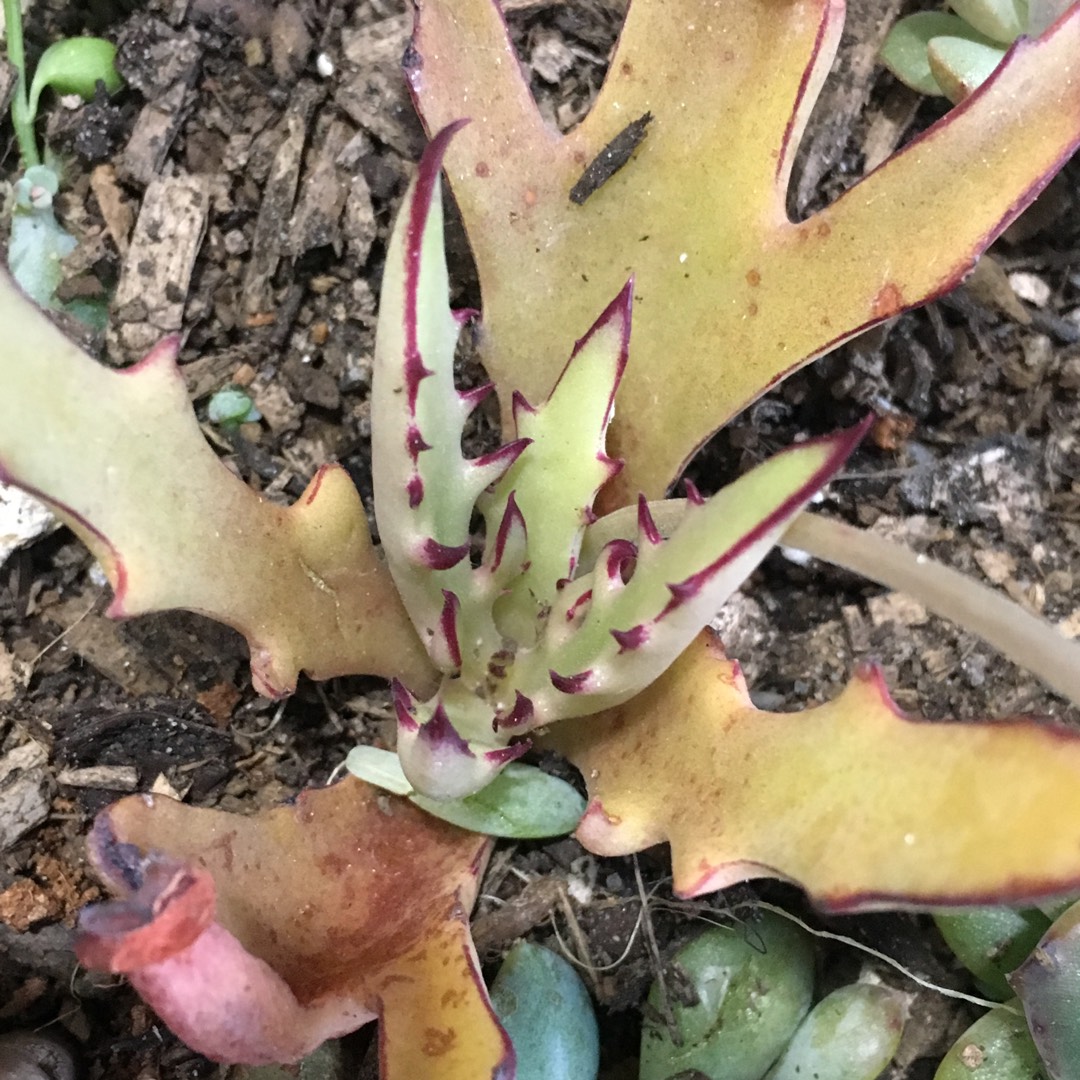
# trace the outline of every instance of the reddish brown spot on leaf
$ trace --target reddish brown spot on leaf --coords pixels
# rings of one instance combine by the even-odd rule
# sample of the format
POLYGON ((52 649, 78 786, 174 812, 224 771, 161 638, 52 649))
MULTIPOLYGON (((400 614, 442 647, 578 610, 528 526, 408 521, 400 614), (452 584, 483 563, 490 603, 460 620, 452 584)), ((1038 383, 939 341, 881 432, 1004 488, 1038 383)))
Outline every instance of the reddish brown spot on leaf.
POLYGON ((760 285, 761 281, 761 273, 756 269, 750 269, 746 275, 746 282, 752 287, 756 287, 760 285))
POLYGON ((872 314, 875 319, 886 318, 900 310, 904 305, 903 295, 899 287, 893 282, 888 282, 880 288, 874 298, 872 306, 872 314))
POLYGON ((444 1030, 429 1027, 425 1030, 422 1045, 423 1053, 430 1057, 442 1057, 452 1049, 456 1040, 456 1031, 452 1028, 444 1030))
POLYGON ((817 236, 823 239, 828 237, 831 233, 831 227, 827 221, 820 221, 815 230, 817 236))
POLYGON ((487 162, 483 161, 480 161, 476 163, 474 170, 476 176, 482 178, 486 178, 490 176, 491 170, 487 162))
POLYGON ((758 304, 751 302, 747 308, 747 312, 749 316, 756 316, 758 313, 758 304))
POLYGON ((538 200, 537 192, 531 187, 526 187, 523 198, 526 207, 531 208, 535 206, 538 200))

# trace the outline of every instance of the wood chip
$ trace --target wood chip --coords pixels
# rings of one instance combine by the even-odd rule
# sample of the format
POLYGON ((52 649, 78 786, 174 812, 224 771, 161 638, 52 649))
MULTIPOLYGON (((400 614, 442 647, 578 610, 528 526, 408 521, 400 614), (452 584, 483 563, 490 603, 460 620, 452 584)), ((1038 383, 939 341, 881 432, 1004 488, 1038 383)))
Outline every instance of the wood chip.
POLYGON ((42 614, 64 630, 63 643, 107 678, 130 693, 137 695, 167 693, 174 684, 154 663, 150 655, 127 642, 121 625, 90 610, 92 601, 87 595, 76 595, 46 609, 42 614))
POLYGON ((322 88, 309 81, 302 81, 294 90, 279 132, 280 140, 264 190, 252 242, 252 250, 242 286, 243 310, 250 315, 267 312, 272 306, 272 280, 281 259, 287 252, 289 225, 297 192, 304 150, 313 113, 324 92, 322 88))
POLYGON ((344 79, 335 92, 335 103, 359 125, 408 160, 416 160, 424 144, 423 132, 411 103, 401 71, 402 59, 411 36, 412 14, 400 14, 369 24, 357 30, 345 29, 342 34, 342 53, 345 67, 357 73, 344 79))
POLYGON ((210 204, 208 177, 181 175, 156 180, 148 187, 118 284, 108 336, 109 347, 114 359, 131 362, 139 359, 165 335, 180 329, 194 264, 206 230, 210 204))
POLYGON ((867 599, 867 611, 874 626, 897 624, 904 626, 917 626, 927 622, 928 616, 926 608, 914 600, 900 593, 893 592, 867 599))
POLYGON ((125 198, 119 185, 114 167, 108 163, 94 167, 90 177, 90 187, 96 198, 110 236, 121 256, 125 256, 129 246, 129 239, 135 218, 130 202, 125 198))
POLYGON ((138 788, 139 772, 133 765, 102 765, 66 769, 58 773, 56 780, 59 785, 80 788, 98 789, 114 791, 133 792, 138 788))
POLYGON ((46 751, 40 744, 30 741, 12 750, 0 759, 0 852, 6 850, 27 833, 48 819, 51 794, 51 779, 48 768, 46 751))
POLYGON ((338 163, 341 153, 354 134, 353 128, 342 120, 332 120, 320 134, 309 156, 308 168, 301 184, 300 192, 292 219, 289 237, 289 253, 295 258, 314 248, 333 246, 335 253, 340 254, 341 232, 339 225, 346 202, 350 194, 351 179, 347 171, 338 163))

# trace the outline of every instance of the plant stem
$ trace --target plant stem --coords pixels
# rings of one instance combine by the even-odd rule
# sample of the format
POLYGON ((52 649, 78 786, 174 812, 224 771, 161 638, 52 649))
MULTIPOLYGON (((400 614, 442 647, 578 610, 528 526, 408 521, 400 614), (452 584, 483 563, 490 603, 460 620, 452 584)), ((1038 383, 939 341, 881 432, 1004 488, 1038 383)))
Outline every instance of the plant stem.
POLYGON ((34 118, 30 114, 27 89, 27 76, 23 32, 21 0, 3 0, 3 11, 5 17, 8 59, 17 72, 18 79, 11 106, 12 121, 24 168, 39 165, 41 161, 38 150, 34 128, 34 118))
MULTIPOLYGON (((1017 664, 1028 669, 1058 693, 1080 706, 1080 644, 1063 636, 1055 627, 995 590, 902 545, 824 515, 803 513, 796 517, 783 536, 782 543, 913 597, 931 612, 949 620, 976 635, 1017 664)), ((636 529, 636 508, 625 508, 597 521, 587 532, 581 558, 582 566, 591 565, 603 544, 617 537, 633 536, 636 529)), ((649 504, 660 533, 668 536, 683 516, 685 501, 667 500, 649 504)))

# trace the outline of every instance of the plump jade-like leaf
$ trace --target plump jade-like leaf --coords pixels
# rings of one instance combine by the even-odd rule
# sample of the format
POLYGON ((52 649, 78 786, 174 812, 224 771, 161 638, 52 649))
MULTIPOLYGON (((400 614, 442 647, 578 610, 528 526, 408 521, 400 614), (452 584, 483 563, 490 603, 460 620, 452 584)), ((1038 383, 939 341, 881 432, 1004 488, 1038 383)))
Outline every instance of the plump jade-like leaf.
POLYGON ((1032 1040, 1023 1016, 1005 1007, 997 1007, 975 1022, 948 1051, 934 1075, 934 1080, 1050 1080, 1032 1040))
POLYGON ((943 37, 931 39, 928 45, 927 59, 930 70, 945 96, 955 103, 963 101, 988 79, 1004 58, 1006 50, 993 44, 986 44, 961 37, 943 37))
POLYGON ((138 796, 122 800, 99 815, 90 838, 89 854, 96 869, 121 899, 85 910, 75 948, 86 967, 124 974, 165 1022, 190 1046, 214 1060, 255 1065, 298 1061, 324 1041, 379 1018, 382 1080, 512 1078, 513 1051, 493 1016, 469 935, 468 918, 491 842, 439 821, 350 777, 331 787, 305 791, 293 803, 248 817, 186 806, 168 799, 138 796))
POLYGON ((123 616, 180 607, 206 614, 243 632, 251 647, 253 676, 259 691, 275 697, 291 691, 300 669, 319 677, 360 672, 408 678, 418 686, 431 685, 431 666, 407 619, 387 570, 374 552, 362 501, 342 467, 322 467, 293 507, 283 508, 260 497, 229 471, 209 447, 200 430, 175 363, 178 341, 169 337, 135 367, 113 371, 97 363, 67 339, 17 288, 6 274, 0 273, 0 324, 9 328, 0 359, 0 477, 42 498, 69 524, 101 562, 116 593, 109 614, 123 616))
POLYGON ((1080 737, 1063 728, 1022 723, 926 723, 903 715, 889 698, 877 669, 862 668, 837 700, 799 713, 775 714, 754 709, 737 665, 727 660, 715 638, 705 633, 666 674, 630 704, 553 731, 545 742, 569 757, 585 777, 591 802, 577 834, 588 850, 605 855, 627 854, 666 840, 671 843, 675 890, 690 897, 757 876, 785 877, 803 885, 819 905, 836 910, 888 906, 1015 901, 1069 891, 1080 878, 1080 737))
POLYGON ((1019 42, 995 77, 961 106, 831 205, 801 223, 789 222, 784 209, 791 161, 840 36, 843 6, 838 0, 727 2, 703 8, 699 0, 632 0, 598 100, 582 123, 563 137, 550 130, 533 101, 494 0, 420 0, 408 74, 419 107, 430 132, 464 116, 473 118, 448 151, 448 172, 479 268, 484 311, 483 360, 499 391, 509 429, 512 390, 536 401, 549 389, 579 333, 633 272, 636 309, 632 360, 623 381, 608 451, 627 460, 605 508, 661 494, 693 451, 718 427, 777 380, 862 329, 953 287, 997 234, 1032 200, 1080 141, 1080 8, 1040 40, 1019 42), (647 113, 653 118, 629 162, 580 205, 569 193, 610 140, 647 113))
POLYGON ((664 998, 657 983, 650 992, 641 1041, 640 1080, 665 1080, 695 1070, 708 1077, 721 1077, 725 1080, 758 1080, 779 1056, 810 1007, 814 974, 813 950, 808 935, 783 917, 767 912, 760 919, 739 927, 711 927, 677 952, 675 962, 698 1001, 688 1004, 674 1000, 669 985, 668 1002, 675 1022, 671 1031, 663 1015, 664 998))
POLYGON ((953 912, 939 912, 933 917, 946 943, 964 966, 975 975, 984 991, 1003 1001, 1013 997, 1015 993, 1005 977, 1019 966, 1031 952, 1050 925, 1050 919, 1037 909, 1020 909, 1005 907, 991 907, 953 912))
POLYGON ((920 12, 899 20, 893 25, 885 39, 879 54, 881 61, 894 75, 911 88, 928 95, 940 95, 944 92, 931 71, 928 56, 929 41, 942 37, 965 38, 987 45, 993 45, 992 41, 973 29, 958 16, 942 12, 920 12))
POLYGON ((1048 930, 1029 957, 1010 977, 1009 981, 1021 999, 1032 1037, 1051 1080, 1077 1080, 1080 1076, 1080 1014, 1077 1009, 1080 998, 1080 904, 1074 904, 1048 930))
POLYGON ((1004 45, 1008 45, 1021 35, 1027 32, 1028 10, 1027 0, 949 0, 949 7, 962 19, 977 31, 1004 45))
POLYGON ((367 746, 353 748, 346 757, 345 766, 354 776, 399 795, 405 795, 416 805, 442 820, 485 835, 521 839, 532 839, 564 835, 573 831, 584 813, 586 802, 570 784, 535 767, 512 762, 482 791, 462 799, 446 800, 431 799, 413 792, 396 753, 367 746))
POLYGON ((511 947, 491 987, 491 1005, 514 1047, 516 1059, 516 1080, 596 1080, 599 1067, 599 1031, 590 997, 580 977, 567 961, 547 948, 519 940, 511 947))
POLYGON ((35 70, 29 93, 29 116, 36 117, 40 95, 47 86, 62 94, 77 94, 86 100, 93 99, 98 82, 102 82, 108 92, 113 93, 121 88, 123 81, 115 65, 116 47, 112 42, 96 37, 76 37, 55 42, 44 51, 35 70))
POLYGON ((884 986, 857 983, 837 989, 816 1005, 802 1022, 778 1061, 765 1075, 765 1080, 876 1080, 893 1060, 903 1032, 906 1009, 903 995, 884 986))

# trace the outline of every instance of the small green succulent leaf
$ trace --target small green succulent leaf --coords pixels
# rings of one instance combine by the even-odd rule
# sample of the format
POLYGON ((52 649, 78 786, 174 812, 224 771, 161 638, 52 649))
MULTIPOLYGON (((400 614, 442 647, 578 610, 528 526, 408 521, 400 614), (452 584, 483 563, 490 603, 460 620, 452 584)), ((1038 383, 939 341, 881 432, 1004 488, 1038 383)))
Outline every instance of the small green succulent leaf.
POLYGON ((1008 45, 1028 31, 1028 0, 949 0, 949 7, 963 20, 978 32, 1003 45, 1008 45))
MULTIPOLYGON (((470 561, 470 522, 477 497, 509 468, 524 446, 517 442, 476 461, 465 460, 460 441, 467 416, 484 396, 484 390, 459 394, 453 383, 453 357, 462 321, 449 308, 449 283, 444 249, 440 178, 442 157, 460 122, 444 129, 429 145, 406 195, 391 238, 383 280, 374 359, 372 457, 376 517, 389 567, 408 613, 438 668, 446 674, 457 673, 461 659, 457 644, 456 605, 469 598, 472 581, 470 561)), ((487 627, 473 630, 494 638, 494 631, 487 627)))
POLYGON ((1026 961, 1011 974, 1009 981, 1021 1000, 1031 1034, 1051 1080, 1077 1080, 1080 1076, 1080 1024, 1077 1019, 1077 1003, 1080 999, 1080 902, 1072 906, 1047 931, 1026 961))
POLYGON ((538 717, 583 715, 617 705, 641 691, 667 669, 768 553, 790 521, 845 462, 865 433, 865 423, 834 435, 801 443, 777 454, 707 500, 692 498, 684 517, 668 539, 663 541, 642 499, 635 539, 614 539, 604 548, 591 575, 574 583, 558 601, 547 626, 545 647, 528 660, 542 660, 546 670, 523 677, 538 717))
POLYGON ((36 68, 29 92, 29 116, 36 117, 40 96, 46 87, 51 87, 61 94, 77 94, 85 100, 93 99, 98 82, 102 82, 109 93, 116 93, 123 85, 123 80, 116 67, 116 46, 111 42, 97 37, 79 37, 61 40, 50 45, 42 55, 36 68))
POLYGON ((1031 952, 1050 925, 1050 920, 1040 910, 1003 907, 988 907, 936 913, 934 920, 946 943, 965 967, 975 975, 984 991, 1003 1001, 1015 995, 1006 978, 1031 952))
POLYGON ((653 985, 642 1033, 640 1080, 666 1080, 678 1073, 693 1071, 730 1080, 759 1080, 784 1049, 810 1007, 813 984, 813 952, 809 936, 787 920, 766 911, 759 920, 737 928, 712 927, 678 951, 674 961, 697 998, 697 1005, 669 1001, 675 1028, 670 1030, 663 1017, 664 1002, 658 984, 653 985))
POLYGON ((241 424, 261 420, 261 414, 256 408, 252 399, 245 391, 236 387, 225 387, 213 394, 207 406, 207 417, 210 422, 226 428, 235 427, 241 424))
POLYGON ((567 961, 547 948, 519 940, 510 949, 491 987, 491 1000, 495 1013, 513 1043, 517 1063, 516 1080, 596 1080, 599 1068, 599 1033, 591 1000, 582 980, 567 961))
POLYGON ((40 306, 46 308, 55 307, 55 293, 63 278, 62 260, 76 248, 76 239, 57 222, 53 207, 53 197, 59 189, 59 178, 53 169, 45 165, 30 166, 16 184, 8 253, 9 266, 12 274, 24 292, 40 306))
POLYGON ((350 751, 344 765, 355 776, 395 794, 407 796, 413 803, 436 817, 472 831, 492 836, 519 839, 533 839, 565 835, 576 829, 585 810, 585 800, 570 784, 535 767, 513 762, 478 793, 461 799, 434 799, 416 793, 395 753, 369 746, 359 746, 350 751))
MULTIPOLYGON (((496 509, 504 505, 512 492, 528 531, 528 566, 512 587, 511 597, 504 607, 525 606, 524 596, 533 598, 527 607, 543 609, 555 603, 560 580, 574 577, 582 536, 592 517, 592 505, 602 485, 616 474, 622 465, 605 454, 606 434, 614 409, 614 399, 628 358, 633 281, 627 283, 577 346, 547 400, 535 409, 518 393, 513 402, 517 437, 530 440, 528 448, 500 481, 493 500, 496 509)), ((502 515, 500 511, 491 518, 488 534, 493 534, 502 515)))
POLYGON ((932 39, 929 43, 927 53, 928 65, 943 93, 956 105, 969 96, 991 76, 1005 57, 1006 49, 995 44, 976 41, 961 37, 943 36, 932 39))
POLYGON ((931 70, 928 54, 928 47, 931 40, 942 37, 965 39, 991 46, 995 43, 979 33, 957 16, 941 12, 922 12, 898 20, 890 30, 880 51, 881 62, 903 83, 923 94, 940 96, 945 93, 931 70))
POLYGON ((350 750, 345 759, 344 766, 355 777, 396 795, 411 796, 414 790, 403 770, 398 755, 394 752, 367 745, 360 745, 350 750))
POLYGON ((857 983, 839 988, 817 1004, 799 1026, 780 1058, 766 1075, 765 1080, 806 1080, 815 1076, 832 1080, 874 1080, 882 1074, 894 1057, 903 1032, 906 1010, 905 995, 885 986, 857 983))
POLYGON ((934 1075, 934 1080, 1050 1080, 1022 1015, 1010 1007, 999 1006, 983 1016, 967 1029, 948 1051, 934 1075))

